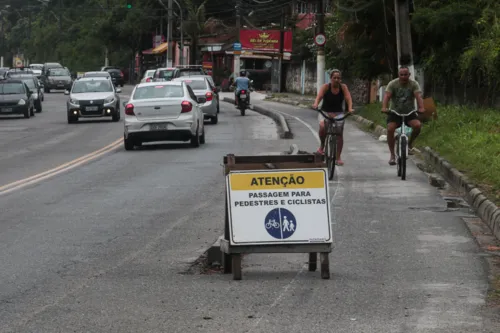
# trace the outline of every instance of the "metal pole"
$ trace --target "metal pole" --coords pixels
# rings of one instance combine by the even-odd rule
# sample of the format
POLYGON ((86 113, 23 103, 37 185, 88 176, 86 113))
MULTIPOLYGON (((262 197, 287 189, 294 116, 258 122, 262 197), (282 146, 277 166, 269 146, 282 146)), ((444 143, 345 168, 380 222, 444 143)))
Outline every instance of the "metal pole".
POLYGON ((172 10, 173 2, 172 0, 168 0, 168 26, 167 30, 168 30, 167 34, 168 44, 166 62, 166 67, 172 67, 172 38, 172 32, 173 24, 172 26, 173 16, 173 12, 172 10))
MULTIPOLYGON (((317 92, 319 92, 321 88, 324 83, 325 71, 325 55, 324 46, 318 46, 317 49, 317 92)), ((317 33, 321 33, 324 34, 324 4, 323 0, 317 0, 318 7, 317 20, 317 33)))
POLYGON ((282 78, 283 72, 282 74, 283 67, 282 60, 283 62, 284 44, 284 40, 285 14, 285 10, 286 9, 282 8, 282 13, 280 25, 280 38, 279 59, 279 69, 278 88, 278 92, 282 92, 282 78))
MULTIPOLYGON (((240 42, 241 20, 241 12, 240 14, 241 6, 241 0, 238 0, 236 7, 236 14, 237 36, 237 41, 240 42)), ((234 54, 234 81, 239 76, 240 66, 240 54, 234 54)))

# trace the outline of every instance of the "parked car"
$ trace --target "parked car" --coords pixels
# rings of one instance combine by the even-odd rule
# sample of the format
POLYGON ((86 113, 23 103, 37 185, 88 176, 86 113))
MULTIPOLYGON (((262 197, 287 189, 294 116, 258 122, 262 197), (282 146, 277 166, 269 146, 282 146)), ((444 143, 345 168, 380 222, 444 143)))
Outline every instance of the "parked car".
POLYGON ((30 90, 32 94, 36 111, 38 113, 42 112, 42 103, 41 103, 44 99, 44 94, 43 89, 35 75, 25 74, 20 74, 15 76, 15 78, 24 82, 30 90))
POLYGON ((4 115, 23 114, 25 119, 34 116, 34 102, 32 94, 26 84, 22 80, 14 79, 8 79, 0 81, 0 114, 4 115))
POLYGON ((213 89, 207 78, 203 76, 186 76, 182 77, 173 79, 173 81, 180 81, 184 82, 191 87, 195 94, 198 100, 205 119, 210 119, 212 124, 218 124, 219 103, 217 93, 213 89))
POLYGON ((193 91, 185 82, 179 81, 140 83, 135 87, 128 102, 124 102, 125 109, 124 126, 124 145, 126 150, 131 150, 145 142, 162 141, 189 141, 194 148, 205 143, 205 135, 204 118, 197 98, 193 91))
POLYGON ((70 96, 67 102, 67 117, 68 123, 72 123, 77 122, 79 118, 111 117, 114 122, 120 121, 120 98, 118 93, 121 93, 121 88, 115 88, 109 79, 102 77, 85 77, 74 82, 71 91, 65 91, 65 94, 70 96))

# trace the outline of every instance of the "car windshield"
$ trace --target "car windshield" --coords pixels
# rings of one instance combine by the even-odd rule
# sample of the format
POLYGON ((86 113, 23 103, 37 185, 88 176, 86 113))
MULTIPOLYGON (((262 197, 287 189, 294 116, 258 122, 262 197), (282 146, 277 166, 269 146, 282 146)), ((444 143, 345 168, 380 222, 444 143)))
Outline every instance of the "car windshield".
POLYGON ((194 70, 181 70, 180 72, 180 76, 184 76, 199 75, 203 75, 204 73, 200 70, 196 70, 192 69, 194 70))
POLYGON ((163 78, 168 80, 171 79, 172 79, 174 71, 172 70, 163 70, 165 71, 160 71, 159 76, 159 78, 163 78))
POLYGON ((20 83, 2 83, 4 84, 0 84, 0 94, 6 95, 13 94, 24 94, 25 92, 23 85, 20 83))
POLYGON ((23 79, 23 82, 27 85, 30 90, 34 90, 36 89, 34 81, 32 78, 28 78, 30 79, 23 79))
POLYGON ((184 82, 188 85, 194 90, 202 90, 207 89, 207 86, 205 80, 184 80, 184 82))
POLYGON ((154 85, 139 87, 136 89, 133 98, 135 100, 149 99, 162 98, 180 98, 184 96, 182 86, 174 85, 163 85, 154 85))
POLYGON ((68 71, 65 69, 50 69, 49 74, 47 75, 52 76, 68 76, 70 75, 68 71))
POLYGON ((113 92, 113 88, 108 80, 101 80, 95 81, 91 80, 93 81, 76 81, 73 86, 72 93, 81 93, 102 92, 113 92))

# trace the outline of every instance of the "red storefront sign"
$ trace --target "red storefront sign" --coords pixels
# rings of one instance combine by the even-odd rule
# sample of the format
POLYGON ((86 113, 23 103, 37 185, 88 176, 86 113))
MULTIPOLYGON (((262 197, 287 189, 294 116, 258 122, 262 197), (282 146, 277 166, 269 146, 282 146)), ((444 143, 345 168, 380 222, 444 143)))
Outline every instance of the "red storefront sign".
MULTIPOLYGON (((240 30, 240 41, 243 50, 248 50, 265 51, 275 53, 279 53, 280 43, 280 30, 240 30)), ((284 37, 283 52, 292 52, 292 31, 284 31, 284 37)))

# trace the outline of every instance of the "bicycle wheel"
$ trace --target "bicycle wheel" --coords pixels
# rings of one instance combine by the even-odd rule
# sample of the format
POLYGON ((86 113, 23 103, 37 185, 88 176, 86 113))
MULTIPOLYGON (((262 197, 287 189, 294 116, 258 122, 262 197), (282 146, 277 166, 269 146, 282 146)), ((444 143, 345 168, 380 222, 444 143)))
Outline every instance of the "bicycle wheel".
POLYGON ((407 138, 405 137, 401 137, 401 158, 400 156, 401 163, 400 161, 401 167, 401 178, 402 180, 406 180, 406 171, 407 151, 407 138))
POLYGON ((395 144, 396 154, 397 172, 397 176, 400 177, 401 177, 401 163, 400 144, 400 137, 398 134, 396 137, 395 144))
POLYGON ((336 157, 337 147, 336 136, 334 135, 328 134, 325 143, 326 147, 325 152, 325 156, 327 161, 328 175, 329 180, 332 180, 334 177, 335 169, 336 157))

